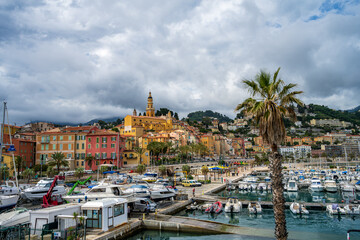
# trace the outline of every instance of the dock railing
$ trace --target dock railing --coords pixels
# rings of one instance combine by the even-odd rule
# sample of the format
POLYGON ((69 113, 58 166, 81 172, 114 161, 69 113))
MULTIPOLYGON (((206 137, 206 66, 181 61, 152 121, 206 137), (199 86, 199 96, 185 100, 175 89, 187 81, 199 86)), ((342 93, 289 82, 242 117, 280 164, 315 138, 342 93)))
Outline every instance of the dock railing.
POLYGON ((350 233, 353 232, 359 232, 360 234, 360 230, 352 229, 350 230, 348 230, 347 233, 347 240, 350 240, 350 233))

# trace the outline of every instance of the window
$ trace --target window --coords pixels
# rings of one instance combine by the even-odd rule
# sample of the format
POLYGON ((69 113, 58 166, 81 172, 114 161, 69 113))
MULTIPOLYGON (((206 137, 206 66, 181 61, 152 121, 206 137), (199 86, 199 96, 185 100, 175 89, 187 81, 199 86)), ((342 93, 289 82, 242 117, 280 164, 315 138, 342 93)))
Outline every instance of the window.
POLYGON ((52 147, 53 150, 56 150, 56 144, 53 144, 52 147))
POLYGON ((84 210, 83 213, 84 216, 87 216, 86 225, 89 228, 102 228, 102 211, 100 210, 84 210))
POLYGON ((68 148, 70 151, 72 147, 71 144, 68 144, 68 148))
POLYGON ((49 145, 46 145, 46 150, 49 150, 49 145))
POLYGON ((79 162, 77 160, 77 166, 79 166, 79 162))
POLYGON ((72 136, 68 136, 68 139, 69 141, 72 140, 72 136))
POLYGON ((91 142, 91 138, 88 138, 88 142, 91 142))
POLYGON ((76 149, 79 149, 79 143, 76 144, 76 149))
POLYGON ((41 150, 44 150, 44 145, 42 143, 41 147, 41 150))
POLYGON ((79 155, 81 154, 77 153, 75 155, 75 159, 79 159, 79 155))
POLYGON ((69 158, 72 158, 72 154, 67 154, 68 159, 69 158))
POLYGON ((91 144, 88 144, 88 149, 91 149, 91 144))
POLYGON ((99 143, 99 137, 97 137, 96 140, 97 143, 99 143))
POLYGON ((64 140, 63 139, 63 136, 60 136, 60 141, 64 140))
POLYGON ((85 140, 86 138, 86 136, 84 134, 82 137, 82 140, 85 140))
POLYGON ((63 144, 59 144, 59 149, 62 150, 63 150, 63 144))
POLYGON ((99 144, 96 144, 96 148, 98 149, 99 148, 99 144))
POLYGON ((56 141, 56 136, 53 136, 53 141, 56 141))
POLYGON ((107 153, 102 153, 102 159, 106 159, 107 157, 107 153))
POLYGON ((95 157, 96 159, 100 159, 100 153, 95 153, 95 157))
POLYGON ((85 149, 85 143, 82 143, 82 149, 85 149))
POLYGON ((102 148, 107 148, 107 144, 102 144, 102 148))
POLYGON ((116 137, 111 137, 111 141, 116 141, 116 137))
POLYGON ((112 143, 111 146, 111 148, 115 148, 115 144, 112 143))
POLYGON ((127 165, 127 161, 124 161, 124 165, 127 165))
POLYGON ((119 204, 121 205, 115 205, 114 208, 114 217, 116 217, 124 214, 124 204, 119 204))
POLYGON ((116 153, 114 152, 112 153, 111 154, 111 159, 116 159, 116 153))
POLYGON ((84 166, 84 161, 81 161, 81 166, 84 166))
POLYGON ((81 159, 85 159, 85 153, 81 153, 81 159))
POLYGON ((102 141, 103 143, 107 143, 107 137, 102 137, 102 141))

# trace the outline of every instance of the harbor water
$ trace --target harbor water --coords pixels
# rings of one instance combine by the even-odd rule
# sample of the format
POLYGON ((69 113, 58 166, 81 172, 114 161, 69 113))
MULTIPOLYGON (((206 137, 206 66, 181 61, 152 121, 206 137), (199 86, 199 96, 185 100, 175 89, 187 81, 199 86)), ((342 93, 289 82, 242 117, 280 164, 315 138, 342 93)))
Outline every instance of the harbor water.
MULTIPOLYGON (((335 193, 323 192, 310 192, 307 190, 300 190, 297 192, 284 192, 285 202, 291 202, 295 201, 300 202, 317 202, 334 203, 338 203, 356 200, 360 202, 360 192, 341 192, 339 191, 335 193)), ((250 201, 272 201, 272 191, 262 191, 264 192, 256 191, 251 191, 233 190, 231 191, 225 190, 218 193, 217 195, 223 197, 237 197, 241 201, 247 200, 250 201)))
MULTIPOLYGON (((346 239, 346 234, 349 229, 359 229, 360 223, 360 215, 350 216, 330 216, 324 211, 310 211, 310 214, 301 216, 292 214, 289 210, 286 210, 287 229, 290 233, 288 238, 297 237, 296 239, 310 239, 314 240, 319 239, 335 240, 342 239, 346 239), (303 236, 304 238, 300 237, 298 236, 303 236)), ((260 232, 265 230, 274 229, 274 219, 273 210, 269 209, 265 210, 260 214, 256 215, 250 215, 247 209, 242 209, 241 213, 232 213, 208 214, 198 210, 194 211, 183 210, 176 215, 205 220, 209 220, 229 224, 252 228, 260 232)), ((352 239, 360 239, 360 233, 351 233, 352 239)), ((268 237, 272 239, 273 236, 271 231, 268 237)))

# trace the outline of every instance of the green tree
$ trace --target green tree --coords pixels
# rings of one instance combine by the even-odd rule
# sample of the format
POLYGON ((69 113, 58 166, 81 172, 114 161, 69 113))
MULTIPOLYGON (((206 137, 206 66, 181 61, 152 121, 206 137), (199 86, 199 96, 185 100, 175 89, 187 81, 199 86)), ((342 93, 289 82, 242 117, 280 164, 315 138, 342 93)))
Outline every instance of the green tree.
POLYGON ((205 180, 207 180, 207 175, 209 171, 208 167, 205 165, 203 167, 202 165, 201 171, 204 176, 205 176, 205 180))
POLYGON ((167 171, 167 170, 166 166, 162 165, 160 166, 159 167, 159 171, 162 177, 164 177, 166 175, 167 171))
POLYGON ((138 160, 139 158, 138 164, 142 164, 142 155, 145 153, 146 149, 141 147, 134 147, 135 154, 136 152, 137 154, 138 160))
POLYGON ((85 161, 88 165, 90 168, 91 171, 92 167, 92 166, 95 160, 93 156, 89 155, 87 157, 86 155, 85 161))
POLYGON ((46 174, 49 178, 53 177, 57 174, 56 170, 52 167, 48 167, 46 173, 46 174))
POLYGON ((56 152, 52 154, 52 160, 48 161, 48 165, 50 168, 57 167, 57 175, 60 171, 60 168, 61 166, 68 167, 69 165, 68 161, 65 159, 65 155, 61 152, 56 152))
POLYGON ((35 176, 35 173, 33 169, 29 169, 29 168, 27 169, 22 172, 22 176, 26 179, 27 179, 27 183, 29 183, 30 179, 35 176))
POLYGON ((286 85, 283 80, 277 78, 280 68, 272 76, 267 72, 262 71, 256 76, 254 80, 244 80, 243 82, 251 93, 251 97, 246 99, 236 107, 236 111, 242 111, 245 115, 253 117, 260 130, 260 134, 263 138, 271 147, 272 151, 272 155, 270 159, 270 167, 272 174, 273 204, 274 208, 275 228, 275 237, 282 240, 287 239, 288 233, 287 233, 285 213, 285 200, 283 194, 284 187, 282 183, 282 158, 278 151, 278 145, 284 142, 286 132, 283 120, 284 117, 291 117, 294 121, 296 117, 291 105, 295 103, 300 105, 304 104, 296 97, 303 92, 292 90, 297 85, 291 83, 286 85))
MULTIPOLYGON (((16 170, 18 174, 22 171, 23 168, 25 168, 25 163, 22 157, 20 156, 16 156, 15 159, 16 170)), ((14 165, 12 160, 11 163, 11 169, 14 170, 14 165)))
POLYGON ((146 166, 142 164, 141 164, 137 166, 136 172, 140 174, 140 175, 144 173, 146 170, 146 166))
POLYGON ((115 127, 114 126, 111 130, 115 132, 119 132, 119 129, 115 127))
POLYGON ((6 179, 10 178, 9 177, 9 168, 4 166, 0 167, 0 181, 6 179))
POLYGON ((191 169, 189 165, 183 165, 182 167, 182 171, 186 172, 186 175, 189 175, 190 171, 190 169, 191 169))
POLYGON ((84 168, 79 167, 81 168, 76 168, 75 173, 74 175, 79 179, 84 176, 85 173, 84 168))

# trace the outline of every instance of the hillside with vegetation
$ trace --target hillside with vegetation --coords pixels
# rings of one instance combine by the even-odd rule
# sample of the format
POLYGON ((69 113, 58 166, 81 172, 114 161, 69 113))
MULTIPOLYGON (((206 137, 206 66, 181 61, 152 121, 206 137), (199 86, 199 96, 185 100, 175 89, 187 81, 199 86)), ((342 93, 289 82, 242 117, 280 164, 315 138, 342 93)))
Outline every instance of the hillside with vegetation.
POLYGON ((217 118, 221 124, 221 122, 229 122, 232 120, 228 117, 220 113, 211 111, 212 110, 208 110, 204 111, 198 111, 189 113, 187 116, 190 122, 191 121, 196 121, 200 122, 204 119, 202 118, 217 118))
POLYGON ((313 104, 310 104, 308 109, 308 113, 312 113, 316 114, 316 116, 311 118, 320 119, 339 119, 340 121, 344 121, 349 122, 353 124, 360 125, 360 113, 359 111, 355 112, 353 112, 337 110, 332 109, 326 106, 313 104))

